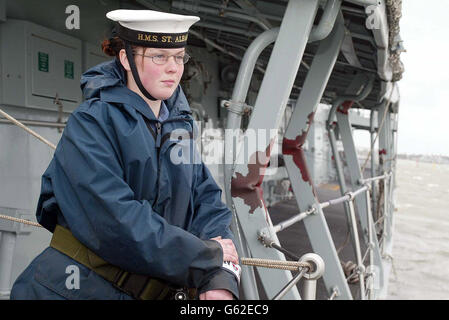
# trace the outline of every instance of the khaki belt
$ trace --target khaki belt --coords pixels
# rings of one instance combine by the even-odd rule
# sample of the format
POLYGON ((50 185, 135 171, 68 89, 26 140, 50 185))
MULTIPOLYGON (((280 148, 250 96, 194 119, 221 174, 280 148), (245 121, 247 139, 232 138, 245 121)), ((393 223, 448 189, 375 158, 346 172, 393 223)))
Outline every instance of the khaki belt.
POLYGON ((118 267, 108 263, 85 246, 74 237, 71 231, 57 224, 51 240, 50 246, 59 251, 92 270, 99 275, 111 283, 116 287, 136 299, 143 300, 161 300, 170 298, 170 293, 173 293, 173 289, 165 283, 159 280, 143 275, 133 274, 123 270, 118 267))

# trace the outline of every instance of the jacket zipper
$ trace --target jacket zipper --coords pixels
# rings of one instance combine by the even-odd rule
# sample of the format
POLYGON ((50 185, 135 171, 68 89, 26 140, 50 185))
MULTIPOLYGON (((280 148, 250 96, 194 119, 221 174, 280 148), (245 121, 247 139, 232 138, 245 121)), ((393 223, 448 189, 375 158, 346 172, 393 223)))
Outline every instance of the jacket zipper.
POLYGON ((156 142, 156 148, 158 149, 157 153, 158 151, 158 159, 159 157, 159 152, 161 145, 161 124, 160 122, 156 122, 155 126, 156 126, 157 131, 156 142))
POLYGON ((160 157, 161 141, 161 134, 162 136, 161 129, 162 125, 160 121, 155 123, 156 129, 156 145, 158 164, 157 175, 156 186, 157 194, 153 205, 154 207, 157 203, 159 196, 159 188, 160 182, 159 184, 160 177, 160 173, 161 161, 160 157))
POLYGON ((157 195, 154 202, 153 207, 157 204, 159 197, 160 174, 161 168, 161 161, 160 152, 161 148, 162 132, 162 125, 169 122, 181 121, 179 120, 185 121, 189 119, 182 117, 176 117, 178 118, 174 118, 168 119, 162 122, 159 122, 159 121, 155 123, 156 129, 156 145, 157 153, 158 165, 157 178, 156 185, 157 195))

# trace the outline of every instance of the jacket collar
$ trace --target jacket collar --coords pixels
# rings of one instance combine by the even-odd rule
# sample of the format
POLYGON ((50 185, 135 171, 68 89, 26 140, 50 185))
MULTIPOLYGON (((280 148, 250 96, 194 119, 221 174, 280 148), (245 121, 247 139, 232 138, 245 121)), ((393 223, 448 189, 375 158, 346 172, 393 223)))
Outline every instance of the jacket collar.
POLYGON ((103 88, 100 93, 100 99, 105 102, 112 103, 126 104, 134 108, 147 118, 151 120, 157 120, 150 108, 144 100, 136 93, 129 89, 125 86, 117 86, 115 87, 111 87, 103 88))

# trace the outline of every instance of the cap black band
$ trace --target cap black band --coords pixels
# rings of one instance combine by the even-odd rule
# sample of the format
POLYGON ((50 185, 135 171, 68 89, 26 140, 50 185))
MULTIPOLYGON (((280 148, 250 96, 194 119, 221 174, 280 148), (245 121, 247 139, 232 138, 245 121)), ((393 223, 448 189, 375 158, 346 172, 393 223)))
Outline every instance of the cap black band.
POLYGON ((181 48, 186 46, 188 37, 188 32, 182 33, 152 33, 134 30, 130 29, 118 24, 117 33, 120 38, 135 45, 146 47, 159 48, 181 48))
POLYGON ((145 88, 142 83, 140 79, 136 65, 135 66, 134 55, 131 46, 126 40, 125 43, 125 48, 128 60, 129 66, 130 64, 131 71, 135 81, 138 87, 144 96, 153 101, 154 101, 158 100, 152 96, 145 88))

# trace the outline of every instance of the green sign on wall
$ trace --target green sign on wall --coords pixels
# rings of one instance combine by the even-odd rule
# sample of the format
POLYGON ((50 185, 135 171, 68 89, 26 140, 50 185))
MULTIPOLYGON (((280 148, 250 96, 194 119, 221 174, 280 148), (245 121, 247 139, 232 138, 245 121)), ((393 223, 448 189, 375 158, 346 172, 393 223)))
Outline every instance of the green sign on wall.
POLYGON ((64 60, 64 74, 65 78, 72 79, 74 79, 74 63, 72 61, 64 60))
POLYGON ((39 71, 45 72, 49 72, 49 56, 47 53, 39 52, 38 53, 38 65, 39 71))

